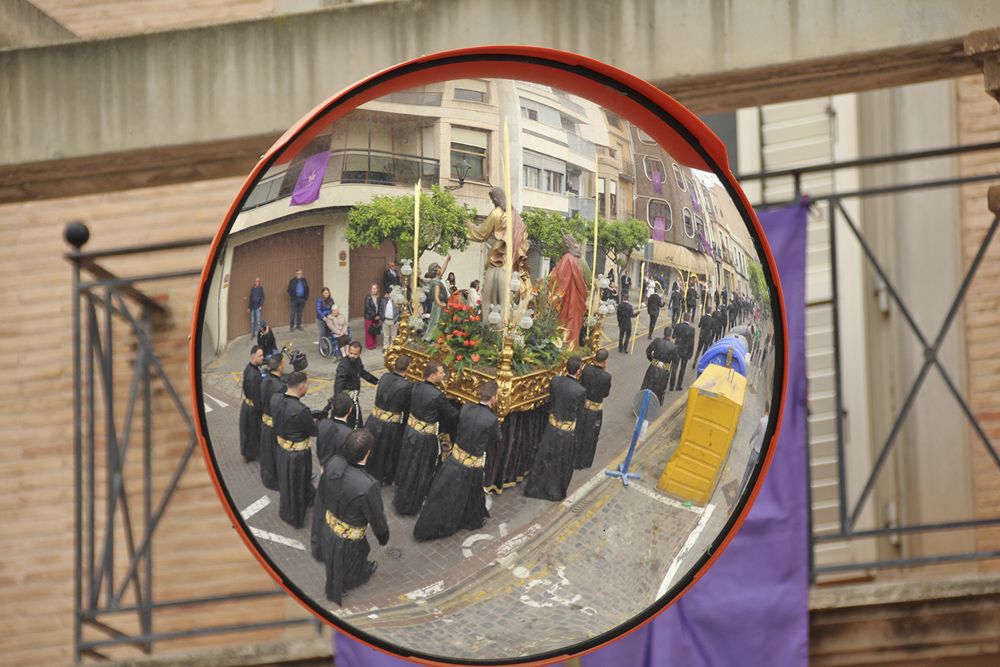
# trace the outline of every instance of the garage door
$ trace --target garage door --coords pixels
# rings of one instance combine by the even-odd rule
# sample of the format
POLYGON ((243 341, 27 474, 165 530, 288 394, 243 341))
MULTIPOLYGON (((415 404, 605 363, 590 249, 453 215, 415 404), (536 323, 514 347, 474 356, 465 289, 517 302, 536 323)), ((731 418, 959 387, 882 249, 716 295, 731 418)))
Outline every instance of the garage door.
POLYGON ((393 246, 390 241, 386 241, 379 247, 369 246, 359 247, 350 251, 350 287, 349 318, 363 318, 364 299, 368 294, 372 283, 378 284, 381 292, 383 275, 390 259, 394 257, 393 246))
POLYGON ((265 291, 263 318, 272 327, 289 326, 289 298, 286 291, 288 282, 297 269, 302 269, 310 288, 310 298, 303 312, 303 326, 315 322, 314 299, 322 287, 323 251, 323 226, 314 226, 279 233, 234 247, 230 276, 228 319, 228 339, 249 333, 249 319, 247 312, 249 293, 255 278, 260 278, 265 291))

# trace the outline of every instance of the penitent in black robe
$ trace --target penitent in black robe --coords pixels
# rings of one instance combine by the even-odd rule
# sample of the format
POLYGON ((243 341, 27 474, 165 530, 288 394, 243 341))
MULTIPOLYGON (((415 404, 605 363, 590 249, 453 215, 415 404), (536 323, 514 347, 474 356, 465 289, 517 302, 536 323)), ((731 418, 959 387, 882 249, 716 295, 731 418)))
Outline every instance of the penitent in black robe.
MULTIPOLYGON (((423 433, 417 431, 408 423, 405 430, 396 473, 396 487, 392 505, 397 513, 404 516, 417 514, 429 490, 438 461, 440 451, 437 432, 423 433)), ((413 386, 410 403, 410 417, 432 425, 438 425, 439 431, 446 431, 452 428, 458 415, 458 411, 438 388, 430 382, 424 381, 413 386)))
MULTIPOLYGON (((317 454, 321 467, 325 470, 334 456, 343 456, 343 443, 352 430, 344 420, 324 418, 320 421, 317 428, 317 454)), ((310 550, 312 555, 316 560, 323 561, 322 546, 324 527, 324 512, 320 503, 315 503, 311 524, 310 550)), ((317 493, 322 497, 324 491, 325 477, 321 475, 318 484, 317 493)))
POLYGON ((640 390, 648 389, 652 391, 662 406, 665 393, 670 381, 670 367, 676 356, 676 349, 673 342, 665 338, 657 338, 648 345, 646 351, 647 358, 650 362, 643 379, 640 390))
POLYGON ((324 514, 322 553, 326 572, 325 596, 339 605, 347 591, 366 582, 371 575, 374 565, 367 560, 370 550, 367 534, 361 540, 352 540, 335 534, 325 519, 326 510, 345 523, 356 527, 369 526, 380 544, 385 545, 389 538, 389 531, 382 503, 380 484, 364 470, 347 464, 346 460, 338 455, 330 460, 323 477, 323 491, 317 509, 322 509, 324 514))
POLYGON ((376 390, 375 401, 375 408, 369 418, 365 427, 374 437, 375 442, 365 467, 370 474, 385 485, 390 485, 394 482, 405 425, 403 420, 409 409, 410 397, 413 385, 404 377, 393 372, 384 374, 380 379, 376 390))
POLYGON ((582 469, 591 467, 595 456, 597 444, 602 426, 603 414, 603 409, 592 409, 592 404, 601 404, 610 395, 612 376, 599 366, 589 365, 584 368, 580 381, 586 391, 586 399, 591 405, 585 404, 577 423, 577 447, 574 459, 574 468, 582 469))
POLYGON ((467 404, 460 411, 455 444, 451 454, 438 468, 414 528, 414 537, 419 541, 441 538, 452 535, 460 529, 473 530, 482 527, 490 516, 485 504, 484 477, 484 461, 487 448, 496 446, 500 438, 500 428, 497 416, 487 406, 467 404), (483 457, 478 461, 471 461, 463 456, 459 450, 472 457, 483 457))
POLYGON ((277 376, 272 373, 262 379, 260 397, 260 405, 262 412, 262 424, 260 430, 260 445, 259 454, 261 482, 267 489, 278 490, 277 473, 275 463, 275 450, 277 446, 273 426, 263 421, 264 416, 273 422, 273 416, 271 412, 271 400, 274 395, 283 395, 286 389, 284 382, 277 376))
POLYGON ((279 517, 295 528, 303 528, 307 508, 313 504, 315 490, 312 485, 312 450, 309 437, 317 435, 317 428, 311 412, 296 396, 281 394, 272 397, 271 404, 276 439, 294 443, 305 443, 305 448, 291 450, 279 443, 275 450, 275 458, 279 490, 279 517))
POLYGON ((533 466, 528 475, 524 491, 525 496, 556 501, 564 500, 573 474, 573 465, 576 449, 575 425, 572 430, 563 430, 552 424, 551 418, 563 422, 575 422, 583 408, 586 391, 577 380, 568 376, 556 376, 550 383, 551 408, 550 419, 540 443, 533 466))
POLYGON ((240 443, 240 451, 245 463, 257 460, 259 454, 261 419, 261 410, 258 404, 260 397, 260 389, 262 378, 259 367, 249 363, 243 371, 242 385, 243 399, 240 411, 239 425, 240 443))
POLYGON ((378 384, 378 378, 365 369, 360 357, 356 359, 345 357, 339 361, 335 374, 334 395, 342 391, 350 393, 353 399, 354 407, 348 419, 348 423, 352 429, 360 428, 364 425, 358 398, 361 378, 372 384, 378 384))

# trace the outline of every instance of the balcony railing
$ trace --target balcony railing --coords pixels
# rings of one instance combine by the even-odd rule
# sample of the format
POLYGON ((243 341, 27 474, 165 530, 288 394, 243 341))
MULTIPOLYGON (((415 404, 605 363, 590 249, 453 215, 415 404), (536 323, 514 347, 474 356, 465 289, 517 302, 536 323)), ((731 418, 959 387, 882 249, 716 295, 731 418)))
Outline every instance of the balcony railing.
POLYGON ((568 211, 571 215, 576 212, 580 213, 583 218, 592 220, 595 212, 595 202, 593 198, 581 197, 572 194, 568 194, 568 211))
POLYGON ((568 148, 573 152, 592 159, 596 158, 596 146, 595 144, 572 132, 566 132, 568 148))

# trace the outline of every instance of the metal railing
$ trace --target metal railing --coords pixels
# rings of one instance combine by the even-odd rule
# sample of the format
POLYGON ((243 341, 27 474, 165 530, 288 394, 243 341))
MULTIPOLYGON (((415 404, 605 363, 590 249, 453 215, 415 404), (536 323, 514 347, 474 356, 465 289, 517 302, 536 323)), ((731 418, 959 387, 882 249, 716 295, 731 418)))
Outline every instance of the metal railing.
MULTIPOLYGON (((880 258, 844 205, 844 200, 896 194, 985 182, 1000 182, 1000 173, 909 182, 809 197, 814 204, 828 206, 832 321, 837 469, 838 525, 835 532, 817 534, 812 527, 812 485, 809 479, 810 519, 810 573, 813 581, 821 574, 998 558, 1000 550, 975 550, 933 555, 896 558, 877 558, 873 561, 842 563, 819 566, 815 564, 815 548, 818 543, 877 537, 892 537, 904 534, 966 529, 1000 525, 1000 517, 887 526, 873 529, 858 529, 857 524, 901 431, 903 424, 932 368, 937 370, 978 440, 1000 471, 1000 456, 950 374, 938 358, 940 348, 957 315, 984 257, 1000 226, 1000 218, 994 216, 933 338, 922 329, 886 271, 880 258), (889 296, 922 349, 923 362, 894 418, 888 434, 875 455, 873 464, 856 499, 848 499, 844 426, 845 415, 842 382, 842 361, 837 264, 837 234, 841 220, 860 247, 868 264, 885 286, 889 296)), ((795 199, 778 202, 763 202, 759 208, 774 208, 792 205, 802 200, 802 177, 806 174, 863 168, 909 161, 939 158, 1000 149, 1000 142, 987 143, 917 151, 750 174, 739 177, 739 182, 760 181, 762 193, 768 180, 791 179, 795 199)))
POLYGON ((74 502, 74 661, 85 658, 109 659, 106 650, 127 645, 148 654, 159 641, 315 623, 312 618, 280 619, 156 631, 155 622, 157 611, 202 607, 284 595, 279 588, 215 596, 154 601, 154 535, 199 444, 195 424, 189 410, 162 363, 151 338, 157 322, 167 314, 166 306, 141 291, 140 284, 200 276, 200 268, 124 277, 113 274, 98 263, 103 258, 146 255, 209 245, 211 239, 194 239, 92 252, 81 250, 90 234, 80 222, 67 227, 67 240, 75 246, 66 256, 72 267, 73 320, 74 502), (186 443, 164 490, 154 497, 153 451, 166 452, 165 442, 154 443, 153 419, 178 416, 186 428, 186 443), (125 323, 133 350, 127 358, 115 357, 114 322, 125 323), (166 393, 172 409, 167 412, 153 408, 154 386, 166 393), (115 368, 131 368, 131 379, 126 389, 119 384, 115 368), (131 507, 126 489, 134 489, 138 484, 142 508, 131 507), (130 454, 142 457, 140 467, 125 468, 130 454), (116 572, 116 564, 127 562, 124 572, 116 572), (117 411, 124 404, 124 416, 117 411))

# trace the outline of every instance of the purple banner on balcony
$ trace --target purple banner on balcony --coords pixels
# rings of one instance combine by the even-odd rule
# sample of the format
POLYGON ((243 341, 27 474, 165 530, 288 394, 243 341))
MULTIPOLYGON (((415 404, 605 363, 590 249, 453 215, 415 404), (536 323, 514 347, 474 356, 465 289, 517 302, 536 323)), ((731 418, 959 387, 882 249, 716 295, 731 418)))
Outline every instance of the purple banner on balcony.
POLYGON ((655 217, 651 237, 655 241, 664 241, 665 237, 665 218, 661 217, 655 217))
POLYGON ((704 232, 698 229, 697 236, 699 241, 704 252, 710 256, 713 256, 713 250, 711 245, 705 236, 704 232))
POLYGON ((325 172, 330 158, 330 151, 322 151, 306 159, 295 185, 290 202, 291 206, 308 204, 318 199, 325 172))
POLYGON ((694 182, 689 180, 688 182, 688 186, 693 208, 697 212, 701 212, 701 207, 699 199, 696 190, 696 186, 694 182))
POLYGON ((664 175, 658 170, 652 170, 652 178, 653 192, 656 194, 662 194, 663 190, 664 179, 664 175))
POLYGON ((759 216, 776 261, 784 293, 787 320, 788 384, 777 450, 766 479, 745 522, 724 553, 685 596, 651 622, 614 643, 582 658, 583 667, 682 665, 686 667, 715 667, 738 665, 745 667, 806 667, 808 663, 808 503, 805 480, 807 472, 807 425, 804 328, 805 292, 806 205, 763 213, 759 216))

